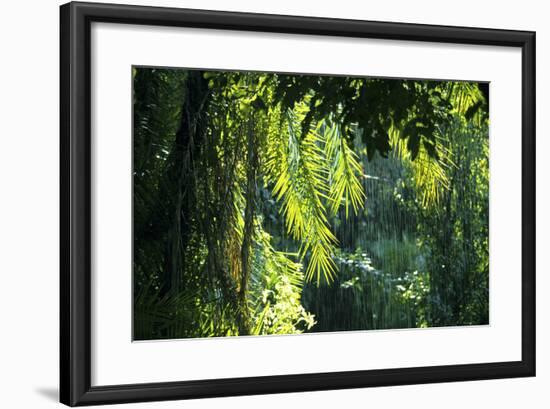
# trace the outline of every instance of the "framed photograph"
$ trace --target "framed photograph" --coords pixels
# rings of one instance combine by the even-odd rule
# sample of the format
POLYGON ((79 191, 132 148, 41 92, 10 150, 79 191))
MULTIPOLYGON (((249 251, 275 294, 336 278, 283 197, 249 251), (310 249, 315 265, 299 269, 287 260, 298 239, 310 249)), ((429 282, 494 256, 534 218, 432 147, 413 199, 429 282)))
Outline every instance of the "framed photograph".
POLYGON ((61 5, 61 151, 60 155, 61 251, 60 349, 61 403, 81 405, 304 391, 530 376, 535 376, 535 32, 87 3, 61 5))

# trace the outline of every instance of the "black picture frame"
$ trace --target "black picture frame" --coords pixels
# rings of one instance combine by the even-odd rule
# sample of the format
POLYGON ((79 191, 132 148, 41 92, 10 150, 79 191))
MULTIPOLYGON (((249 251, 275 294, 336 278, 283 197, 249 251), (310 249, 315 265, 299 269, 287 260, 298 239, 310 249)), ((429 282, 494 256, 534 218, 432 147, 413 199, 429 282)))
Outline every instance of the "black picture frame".
POLYGON ((60 401, 70 406, 115 403, 336 389, 535 376, 535 32, 379 22, 151 7, 73 2, 60 7, 60 325, 60 401), (307 374, 101 386, 91 386, 91 142, 90 35, 92 22, 239 30, 244 31, 319 35, 514 47, 522 48, 522 354, 522 361, 307 374))

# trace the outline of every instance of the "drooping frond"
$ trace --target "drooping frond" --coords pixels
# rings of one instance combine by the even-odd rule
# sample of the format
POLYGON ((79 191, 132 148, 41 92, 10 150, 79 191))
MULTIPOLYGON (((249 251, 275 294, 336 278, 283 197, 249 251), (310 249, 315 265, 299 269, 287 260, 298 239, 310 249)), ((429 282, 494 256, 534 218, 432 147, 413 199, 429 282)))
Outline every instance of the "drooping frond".
POLYGON ((364 206, 365 193, 363 187, 360 181, 363 171, 358 155, 352 150, 343 134, 339 125, 331 124, 326 120, 318 126, 319 131, 324 132, 326 143, 325 149, 327 158, 330 164, 330 187, 329 192, 331 212, 334 216, 343 202, 347 218, 350 204, 355 214, 364 206))
POLYGON ((478 87, 477 83, 465 82, 451 82, 445 85, 447 97, 453 108, 451 112, 457 113, 468 118, 473 117, 484 101, 483 95, 478 87))
POLYGON ((284 217, 287 232, 301 244, 300 256, 303 260, 309 255, 305 276, 307 280, 316 279, 318 284, 323 277, 328 283, 334 279, 336 268, 332 259, 333 247, 337 240, 329 227, 324 201, 330 200, 328 195, 330 190, 328 178, 329 172, 327 161, 323 148, 326 143, 324 137, 312 125, 306 134, 302 134, 301 122, 306 112, 305 105, 285 112, 274 112, 274 115, 279 116, 278 126, 273 126, 268 133, 268 150, 265 165, 267 182, 273 185, 273 197, 282 204, 281 211, 284 217))
MULTIPOLYGON (((445 145, 444 138, 438 135, 434 139, 438 142, 433 144, 431 149, 434 149, 435 154, 431 155, 426 148, 425 144, 421 145, 414 160, 410 151, 406 146, 407 142, 402 136, 400 131, 395 127, 391 127, 389 133, 390 141, 395 155, 408 164, 412 174, 413 182, 421 207, 428 208, 439 203, 440 198, 443 191, 449 188, 449 184, 448 169, 452 166, 457 166, 453 163, 451 151, 445 145)), ((431 143, 427 141, 425 143, 431 143)))

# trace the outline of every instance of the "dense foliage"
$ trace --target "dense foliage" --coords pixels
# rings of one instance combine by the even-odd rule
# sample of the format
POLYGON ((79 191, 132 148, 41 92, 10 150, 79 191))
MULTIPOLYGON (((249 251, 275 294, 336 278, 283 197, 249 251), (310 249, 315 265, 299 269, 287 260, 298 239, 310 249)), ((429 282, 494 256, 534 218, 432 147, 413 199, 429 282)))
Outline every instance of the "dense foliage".
POLYGON ((418 327, 488 323, 488 92, 485 86, 473 83, 211 71, 134 68, 134 339, 301 333, 309 331, 418 327))

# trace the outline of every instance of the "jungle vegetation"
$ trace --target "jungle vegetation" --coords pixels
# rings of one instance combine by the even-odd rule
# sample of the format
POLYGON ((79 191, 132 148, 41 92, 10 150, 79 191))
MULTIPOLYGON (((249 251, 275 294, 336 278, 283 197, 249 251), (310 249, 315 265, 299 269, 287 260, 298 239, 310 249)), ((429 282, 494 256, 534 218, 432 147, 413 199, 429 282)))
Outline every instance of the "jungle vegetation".
POLYGON ((133 196, 134 250, 133 254, 134 340, 245 335, 292 334, 307 332, 360 330, 488 324, 489 299, 488 200, 489 191, 488 84, 467 82, 171 69, 133 67, 133 196))

